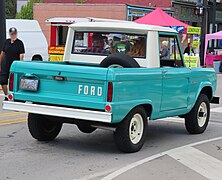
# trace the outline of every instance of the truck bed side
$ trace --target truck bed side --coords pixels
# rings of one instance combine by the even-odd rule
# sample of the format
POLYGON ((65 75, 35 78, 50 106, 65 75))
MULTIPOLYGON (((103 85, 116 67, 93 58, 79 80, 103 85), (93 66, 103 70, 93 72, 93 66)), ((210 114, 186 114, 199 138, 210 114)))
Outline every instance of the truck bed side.
MULTIPOLYGON (((205 87, 210 87, 213 98, 216 87, 216 76, 212 69, 192 69, 189 79, 189 91, 187 99, 188 107, 180 110, 160 112, 162 93, 163 79, 162 70, 159 68, 106 68, 78 65, 71 65, 64 63, 52 63, 30 62, 16 62, 12 64, 11 73, 14 73, 14 91, 13 89, 14 100, 18 102, 31 102, 34 104, 47 105, 65 108, 70 108, 67 110, 72 111, 72 108, 97 111, 105 113, 110 113, 111 119, 107 122, 114 123, 119 123, 135 106, 143 105, 147 111, 150 110, 150 118, 153 119, 184 114, 188 113, 194 105, 201 91, 205 87), (39 87, 37 92, 24 91, 19 88, 20 80, 23 77, 34 77, 32 76, 39 78, 39 87), (108 102, 108 87, 109 83, 112 83, 112 100, 108 102), (106 104, 111 106, 111 112, 106 112, 106 104)), ((58 113, 54 115, 65 116, 58 113)), ((40 110, 44 109, 44 105, 40 110)))

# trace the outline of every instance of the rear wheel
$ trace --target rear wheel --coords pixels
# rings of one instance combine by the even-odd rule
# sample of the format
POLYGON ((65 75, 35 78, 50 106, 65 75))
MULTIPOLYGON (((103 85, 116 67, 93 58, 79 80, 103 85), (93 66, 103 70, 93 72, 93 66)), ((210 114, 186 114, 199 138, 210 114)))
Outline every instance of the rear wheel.
POLYGON ((197 100, 196 103, 191 111, 186 115, 185 116, 185 124, 187 131, 191 134, 198 134, 203 133, 206 129, 208 125, 210 114, 210 105, 208 97, 204 94, 200 94, 200 95, 197 100))
POLYGON ((121 53, 116 53, 118 54, 114 54, 110 55, 103 60, 100 64, 101 67, 118 68, 138 68, 140 67, 136 60, 133 58, 125 54, 121 53))
POLYGON ((50 141, 56 138, 60 131, 62 127, 62 123, 52 121, 48 119, 47 118, 46 116, 35 114, 31 114, 31 112, 28 116, 28 127, 31 134, 33 138, 34 138, 40 141, 50 141))
POLYGON ((124 152, 131 153, 139 151, 142 147, 144 143, 148 125, 147 114, 144 108, 139 106, 135 108, 125 117, 123 121, 119 124, 114 133, 114 139, 117 146, 120 150, 124 152))
POLYGON ((35 55, 32 57, 32 61, 42 61, 42 57, 39 55, 35 55))

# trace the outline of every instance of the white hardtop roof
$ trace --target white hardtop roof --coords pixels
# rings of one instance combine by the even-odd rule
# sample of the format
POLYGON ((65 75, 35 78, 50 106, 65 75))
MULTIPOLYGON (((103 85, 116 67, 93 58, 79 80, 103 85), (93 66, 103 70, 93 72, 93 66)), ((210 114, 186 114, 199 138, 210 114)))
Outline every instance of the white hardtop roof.
POLYGON ((130 24, 129 21, 124 21, 126 22, 87 22, 72 24, 69 27, 80 30, 107 30, 115 32, 119 31, 136 32, 141 32, 145 33, 148 31, 153 31, 168 32, 177 33, 176 31, 170 28, 166 27, 157 26, 140 24, 132 22, 130 24))

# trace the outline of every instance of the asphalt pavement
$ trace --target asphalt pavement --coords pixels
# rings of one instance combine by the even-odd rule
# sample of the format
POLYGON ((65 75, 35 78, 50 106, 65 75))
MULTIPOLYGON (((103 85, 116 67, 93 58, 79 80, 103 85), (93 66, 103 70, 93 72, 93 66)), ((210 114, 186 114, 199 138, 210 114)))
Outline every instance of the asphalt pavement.
MULTIPOLYGON (((160 180, 185 180, 189 179, 200 180, 204 179, 221 180, 222 178, 222 105, 211 105, 212 112, 209 125, 204 134, 198 135, 190 135, 186 132, 183 119, 175 117, 149 122, 149 127, 148 132, 144 146, 139 153, 125 154, 118 151, 115 146, 111 131, 98 130, 89 135, 83 134, 73 125, 64 125, 60 135, 53 142, 39 142, 33 139, 30 135, 27 128, 26 121, 27 114, 18 112, 3 111, 0 106, 0 180, 75 180, 102 179, 106 180, 110 179, 123 180, 137 179, 160 180)), ((218 74, 218 86, 217 95, 221 97, 222 93, 222 76, 218 74)), ((4 99, 0 96, 0 102, 4 99)))

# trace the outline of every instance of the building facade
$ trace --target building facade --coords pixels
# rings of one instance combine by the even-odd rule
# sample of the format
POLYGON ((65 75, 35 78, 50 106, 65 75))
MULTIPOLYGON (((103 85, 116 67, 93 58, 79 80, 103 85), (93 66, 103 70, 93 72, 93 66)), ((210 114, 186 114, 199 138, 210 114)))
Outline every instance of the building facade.
MULTIPOLYGON (((147 7, 135 5, 123 4, 117 4, 113 3, 109 4, 103 4, 99 3, 95 4, 83 3, 69 3, 69 0, 66 0, 66 3, 60 3, 59 4, 60 0, 47 0, 48 3, 43 3, 35 4, 34 7, 34 19, 38 21, 47 39, 49 40, 50 30, 45 21, 50 18, 57 17, 86 17, 105 18, 123 20, 127 20, 132 21, 147 14, 155 9, 155 7, 147 7), (57 3, 54 2, 56 1, 57 3)), ((167 13, 172 15, 173 11, 169 8, 164 8, 164 9, 167 13)))
MULTIPOLYGON (((197 4, 202 2, 202 0, 176 0, 172 1, 172 9, 174 12, 174 17, 184 22, 193 26, 201 26, 202 17, 200 15, 196 15, 194 12, 197 6, 197 4)), ((212 1, 208 1, 208 27, 210 33, 211 31, 210 23, 211 24, 213 20, 213 12, 216 16, 216 30, 222 30, 222 5, 221 0, 216 0, 216 7, 215 11, 214 13, 213 11, 213 6, 212 1)))
POLYGON ((184 22, 193 26, 201 26, 201 16, 197 15, 194 13, 197 6, 198 0, 175 0, 173 1, 172 2, 172 8, 174 11, 174 17, 184 22))
POLYGON ((106 18, 125 20, 126 18, 126 6, 123 4, 111 4, 113 5, 107 4, 84 4, 64 3, 44 3, 42 4, 35 4, 34 7, 34 19, 38 21, 47 39, 49 40, 50 34, 50 27, 46 22, 47 19, 55 17, 76 17, 80 18, 85 17, 106 18))
MULTIPOLYGON (((103 18, 107 18, 132 21, 147 14, 157 7, 163 8, 165 12, 184 22, 193 26, 201 26, 202 17, 194 13, 197 6, 197 3, 203 0, 150 0, 146 1, 142 0, 87 0, 43 0, 43 3, 35 4, 34 9, 34 19, 38 20, 42 28, 44 33, 48 40, 49 34, 49 27, 46 25, 45 20, 54 17, 88 17, 103 18)), ((217 0, 217 9, 216 14, 217 30, 222 30, 222 11, 221 0, 217 0)), ((19 0, 23 3, 26 0, 19 0)), ((209 25, 211 20, 211 19, 209 18, 209 25)), ((210 24, 209 26, 209 33, 210 31, 210 24)), ((208 16, 210 18, 210 12, 208 16)))
MULTIPOLYGON (((197 6, 198 1, 199 3, 203 1, 199 0, 187 0, 189 1, 181 0, 174 0, 172 3, 172 8, 174 11, 174 15, 176 18, 181 20, 188 24, 192 25, 193 26, 202 26, 202 16, 198 15, 195 14, 194 11, 197 6)), ((214 6, 213 1, 208 1, 208 5, 207 7, 208 11, 207 16, 207 28, 206 33, 212 33, 215 31, 221 31, 222 29, 222 5, 221 0, 216 0, 216 4, 214 8, 214 6), (215 19, 215 28, 213 28, 213 27, 214 17, 215 19)), ((209 43, 209 47, 214 48, 222 48, 222 41, 220 40, 216 41, 210 41, 209 43)))
POLYGON ((48 3, 70 3, 79 2, 91 4, 131 4, 140 6, 151 7, 155 7, 170 8, 171 6, 171 0, 150 0, 146 1, 142 0, 111 0, 113 1, 107 0, 75 0, 43 0, 43 2, 48 3))

